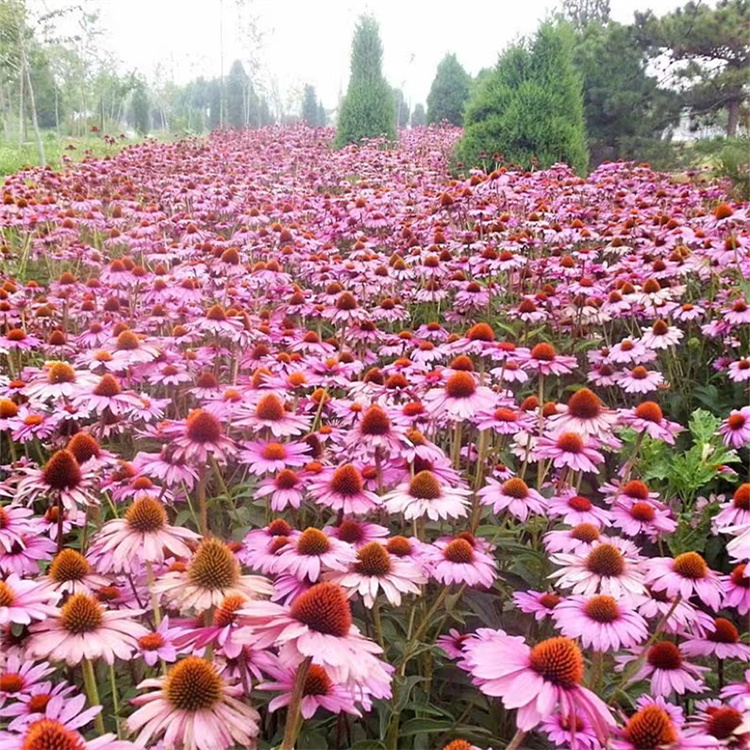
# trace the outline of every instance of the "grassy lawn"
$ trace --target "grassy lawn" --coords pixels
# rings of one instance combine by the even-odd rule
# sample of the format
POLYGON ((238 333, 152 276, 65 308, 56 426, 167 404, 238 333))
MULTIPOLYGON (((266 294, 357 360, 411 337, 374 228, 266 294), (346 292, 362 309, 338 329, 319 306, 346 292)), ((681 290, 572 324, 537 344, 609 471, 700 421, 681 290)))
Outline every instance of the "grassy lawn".
MULTIPOLYGON (((82 137, 59 136, 53 132, 43 133, 43 140, 47 164, 56 169, 62 166, 65 155, 74 161, 79 161, 89 156, 100 157, 116 154, 126 146, 139 142, 139 139, 117 139, 114 144, 106 144, 103 136, 93 134, 82 137)), ((20 144, 15 140, 9 140, 0 146, 0 176, 11 174, 26 166, 36 166, 40 164, 36 141, 32 140, 20 144)))

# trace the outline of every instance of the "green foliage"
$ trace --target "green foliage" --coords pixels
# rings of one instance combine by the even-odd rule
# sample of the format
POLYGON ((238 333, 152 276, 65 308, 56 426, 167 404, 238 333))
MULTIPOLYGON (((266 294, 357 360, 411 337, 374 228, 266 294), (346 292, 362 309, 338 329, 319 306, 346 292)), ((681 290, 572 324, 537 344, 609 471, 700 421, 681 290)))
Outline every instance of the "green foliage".
POLYGON ((485 77, 470 99, 465 116, 465 135, 457 149, 457 158, 467 166, 495 167, 495 155, 528 169, 537 165, 544 168, 558 162, 566 162, 579 172, 585 171, 588 159, 583 111, 581 82, 573 63, 573 32, 567 25, 548 23, 542 25, 531 43, 521 43, 506 50, 491 75, 485 77))
POLYGON ((241 61, 235 60, 232 64, 226 83, 226 123, 229 127, 240 128, 248 126, 257 128, 259 113, 259 102, 251 81, 245 71, 241 61))
POLYGON ((635 159, 648 147, 650 141, 659 141, 666 127, 676 121, 679 115, 679 103, 675 94, 660 88, 657 80, 646 73, 646 56, 637 44, 632 28, 611 22, 605 26, 589 22, 577 36, 574 51, 574 61, 583 81, 584 113, 592 162, 596 164, 620 158, 635 159))
POLYGON ((301 115, 304 122, 311 127, 316 127, 323 124, 319 120, 319 110, 316 92, 314 86, 307 84, 304 88, 303 102, 301 115))
POLYGON ((131 116, 134 129, 141 137, 148 135, 150 128, 150 101, 148 91, 144 81, 138 80, 133 91, 131 101, 131 116))
POLYGON ((425 109, 423 104, 417 103, 414 107, 411 116, 411 127, 420 127, 426 125, 426 114, 425 109))
POLYGON ((746 0, 720 0, 715 7, 691 0, 684 6, 658 19, 652 11, 636 14, 636 28, 640 41, 654 56, 667 54, 672 62, 675 81, 683 91, 682 98, 692 114, 717 123, 719 115, 726 114, 726 131, 728 136, 736 136, 741 114, 741 108, 747 101, 747 93, 750 82, 750 46, 748 42, 748 29, 750 25, 750 2, 746 0))
POLYGON ((364 139, 384 136, 391 140, 395 139, 396 112, 392 91, 382 74, 382 58, 383 50, 377 23, 372 16, 362 16, 357 23, 352 44, 350 79, 346 95, 340 107, 337 133, 335 143, 337 147, 342 147, 350 143, 358 143, 364 139))
POLYGON ((404 97, 403 91, 397 88, 393 90, 395 102, 397 126, 400 130, 404 128, 409 124, 410 114, 410 108, 404 97))
POLYGON ((746 136, 741 138, 727 140, 719 152, 714 172, 718 177, 726 179, 731 183, 734 192, 739 200, 750 201, 750 137, 746 136))
POLYGON ((447 54, 439 64, 427 98, 427 123, 432 124, 446 121, 459 127, 463 122, 464 111, 470 94, 471 78, 458 61, 455 54, 447 54))

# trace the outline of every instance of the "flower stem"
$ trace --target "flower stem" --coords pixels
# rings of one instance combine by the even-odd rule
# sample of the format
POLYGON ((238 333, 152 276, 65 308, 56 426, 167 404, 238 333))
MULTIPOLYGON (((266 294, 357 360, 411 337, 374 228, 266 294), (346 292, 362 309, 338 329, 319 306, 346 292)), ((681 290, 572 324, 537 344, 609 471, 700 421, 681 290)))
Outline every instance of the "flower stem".
POLYGON ((300 719, 301 713, 301 705, 304 694, 305 683, 309 672, 312 657, 306 657, 297 669, 293 689, 288 708, 285 729, 283 739, 280 750, 293 750, 301 725, 300 719))
MULTIPOLYGON (((82 671, 86 695, 91 706, 101 706, 93 664, 89 659, 84 658, 82 662, 82 671)), ((105 729, 101 711, 95 716, 95 727, 100 736, 105 734, 105 729)))
POLYGON ((506 746, 506 750, 518 750, 521 746, 527 732, 518 729, 508 745, 506 746))
POLYGON ((114 664, 109 664, 109 670, 110 684, 111 688, 113 707, 113 711, 115 718, 116 728, 118 739, 121 739, 121 731, 119 719, 120 706, 119 701, 114 664))
POLYGON ((157 595, 154 589, 155 579, 151 562, 146 560, 146 565, 147 583, 151 599, 152 608, 154 613, 154 618, 157 628, 161 622, 161 613, 157 595))
POLYGON ((208 512, 206 496, 206 479, 205 474, 202 470, 197 487, 197 495, 199 507, 200 527, 200 531, 203 536, 208 535, 208 512))

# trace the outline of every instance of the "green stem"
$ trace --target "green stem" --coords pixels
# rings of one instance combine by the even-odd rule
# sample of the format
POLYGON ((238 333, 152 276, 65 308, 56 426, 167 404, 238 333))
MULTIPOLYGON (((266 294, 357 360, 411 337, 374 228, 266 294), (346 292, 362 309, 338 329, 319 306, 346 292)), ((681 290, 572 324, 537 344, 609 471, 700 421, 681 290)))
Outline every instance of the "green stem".
POLYGON ((373 623, 377 642, 383 650, 385 648, 384 644, 380 608, 380 603, 379 598, 376 598, 373 606, 373 623))
POLYGON ((297 668, 294 685, 288 708, 285 729, 283 739, 280 750, 294 750, 294 746, 301 727, 300 716, 301 718, 301 705, 304 694, 304 689, 311 663, 313 657, 307 657, 297 668))
POLYGON ((506 750, 518 750, 521 746, 527 732, 518 729, 508 745, 506 746, 506 750))
POLYGON ((109 674, 113 705, 113 711, 115 716, 116 728, 118 739, 121 739, 121 731, 119 719, 120 707, 114 664, 109 664, 109 674))
MULTIPOLYGON (((84 658, 82 662, 82 670, 85 689, 89 702, 92 707, 102 705, 99 696, 93 664, 89 659, 84 658)), ((105 734, 105 728, 101 711, 95 718, 95 725, 97 733, 101 736, 105 734)))

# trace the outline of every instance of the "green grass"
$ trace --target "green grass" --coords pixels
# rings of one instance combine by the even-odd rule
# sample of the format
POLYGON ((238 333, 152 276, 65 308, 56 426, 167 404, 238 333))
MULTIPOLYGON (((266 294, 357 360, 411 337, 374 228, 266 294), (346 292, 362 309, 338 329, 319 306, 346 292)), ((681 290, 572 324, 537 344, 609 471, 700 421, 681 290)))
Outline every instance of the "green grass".
MULTIPOLYGON (((61 168, 63 156, 67 156, 76 162, 90 156, 98 158, 116 154, 125 147, 140 141, 131 139, 117 139, 115 145, 108 145, 102 136, 92 134, 84 137, 75 137, 59 136, 53 132, 47 132, 42 135, 47 163, 55 169, 61 168), (68 149, 72 145, 75 149, 68 149)), ((14 173, 26 166, 38 166, 40 162, 36 141, 32 140, 21 144, 9 138, 0 150, 0 176, 14 173)))

